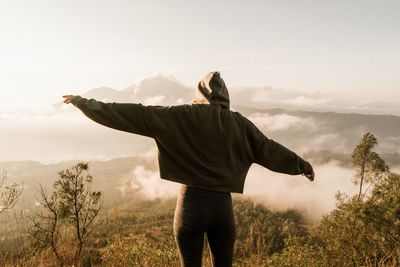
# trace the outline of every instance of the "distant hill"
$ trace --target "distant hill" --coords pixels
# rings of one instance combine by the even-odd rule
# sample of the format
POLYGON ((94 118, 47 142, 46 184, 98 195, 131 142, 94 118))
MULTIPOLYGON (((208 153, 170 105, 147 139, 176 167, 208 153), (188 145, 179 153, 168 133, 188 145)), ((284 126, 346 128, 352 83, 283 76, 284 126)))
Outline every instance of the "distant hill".
MULTIPOLYGON (((148 170, 156 171, 157 163, 144 157, 128 157, 126 158, 120 158, 104 161, 89 161, 89 173, 95 177, 94 181, 93 188, 106 192, 105 197, 107 201, 116 201, 121 199, 123 193, 121 187, 124 187, 124 194, 137 194, 140 189, 139 184, 135 186, 136 179, 133 170, 138 166, 142 166, 148 170)), ((31 206, 35 204, 35 198, 38 194, 37 189, 40 183, 51 192, 53 183, 58 176, 57 172, 71 167, 80 161, 76 160, 61 162, 49 164, 45 164, 35 161, 8 161, 0 162, 0 170, 6 170, 8 175, 7 184, 23 182, 24 190, 19 206, 31 206)), ((108 203, 112 206, 112 202, 108 203)))
POLYGON ((82 95, 83 97, 96 99, 108 102, 139 102, 145 104, 175 105, 180 104, 188 103, 193 96, 193 89, 184 85, 178 81, 172 78, 159 75, 144 79, 139 84, 131 86, 121 91, 106 87, 92 89, 82 95))
MULTIPOLYGON (((279 91, 268 87, 264 88, 243 88, 231 90, 232 109, 241 113, 251 120, 269 137, 287 146, 302 155, 311 154, 316 155, 325 151, 336 154, 349 154, 364 132, 372 132, 379 140, 378 152, 400 154, 400 117, 392 115, 378 115, 336 112, 322 112, 317 104, 323 101, 316 99, 315 111, 305 111, 301 109, 311 109, 306 105, 302 106, 286 105, 288 99, 299 99, 303 102, 310 99, 301 98, 287 90, 279 91), (277 99, 275 105, 282 105, 279 109, 270 104, 277 99)), ((74 107, 59 103, 52 107, 32 110, 28 109, 14 111, 6 113, 0 113, 0 146, 1 150, 0 161, 13 160, 34 160, 47 162, 62 161, 73 159, 107 159, 140 155, 154 148, 154 143, 151 139, 114 130, 101 126, 87 119, 74 107)), ((189 87, 170 77, 159 75, 144 80, 123 90, 117 90, 106 87, 96 88, 82 93, 82 97, 93 98, 107 102, 123 102, 142 103, 146 105, 173 105, 189 103, 194 93, 194 88, 189 87)))
POLYGON ((133 97, 132 91, 126 90, 121 91, 106 87, 99 87, 101 88, 96 88, 91 90, 81 96, 88 98, 92 98, 107 102, 109 101, 120 102, 128 102, 132 101, 133 97))
POLYGON ((338 153, 349 153, 359 141, 362 135, 367 132, 373 133, 378 139, 379 144, 376 150, 381 153, 400 153, 400 117, 392 115, 374 115, 350 113, 322 112, 301 111, 291 110, 275 109, 263 110, 259 108, 254 108, 238 106, 235 109, 251 119, 263 130, 266 135, 279 141, 295 149, 299 149, 303 151, 321 151, 325 150, 338 153))

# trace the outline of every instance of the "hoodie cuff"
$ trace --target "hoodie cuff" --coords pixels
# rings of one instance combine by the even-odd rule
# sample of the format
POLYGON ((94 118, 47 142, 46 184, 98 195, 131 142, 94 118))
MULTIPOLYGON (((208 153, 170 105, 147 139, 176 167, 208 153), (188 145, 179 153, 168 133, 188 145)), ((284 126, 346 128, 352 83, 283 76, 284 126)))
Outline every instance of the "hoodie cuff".
POLYGON ((76 96, 72 98, 71 102, 74 106, 78 106, 77 105, 80 99, 81 101, 82 97, 80 96, 76 96))
POLYGON ((310 163, 309 162, 304 160, 302 173, 305 174, 309 174, 313 172, 313 169, 310 163))

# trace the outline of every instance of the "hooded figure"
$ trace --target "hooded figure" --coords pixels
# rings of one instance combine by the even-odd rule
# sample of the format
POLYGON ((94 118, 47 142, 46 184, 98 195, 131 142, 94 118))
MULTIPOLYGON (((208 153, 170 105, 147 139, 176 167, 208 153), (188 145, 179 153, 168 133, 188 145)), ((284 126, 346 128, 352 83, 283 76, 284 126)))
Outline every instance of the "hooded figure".
POLYGON ((219 105, 224 108, 229 110, 230 108, 229 94, 224 81, 220 76, 220 72, 209 72, 198 84, 198 90, 196 91, 195 98, 197 97, 201 98, 202 97, 210 104, 215 105, 219 105))
POLYGON ((174 106, 147 106, 131 103, 105 103, 92 99, 88 100, 79 96, 66 96, 65 104, 71 102, 88 117, 98 123, 115 129, 149 137, 155 140, 158 150, 158 161, 161 178, 182 184, 176 207, 174 221, 174 231, 180 254, 182 266, 201 266, 201 260, 204 236, 206 232, 215 266, 231 266, 235 232, 234 219, 230 192, 243 193, 245 179, 250 166, 254 163, 260 164, 272 171, 294 175, 305 174, 311 181, 315 177, 311 165, 296 154, 278 143, 268 138, 251 122, 239 113, 230 110, 229 94, 224 81, 218 72, 210 72, 199 82, 197 90, 191 104, 174 106))

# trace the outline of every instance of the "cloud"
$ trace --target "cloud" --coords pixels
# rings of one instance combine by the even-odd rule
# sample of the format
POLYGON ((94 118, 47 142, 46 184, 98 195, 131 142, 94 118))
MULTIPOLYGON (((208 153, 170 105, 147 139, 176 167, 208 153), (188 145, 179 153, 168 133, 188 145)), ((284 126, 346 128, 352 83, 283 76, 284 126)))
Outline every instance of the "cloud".
MULTIPOLYGON (((316 177, 315 182, 310 182, 304 177, 300 175, 294 176, 272 172, 256 164, 252 165, 246 179, 244 194, 245 197, 250 197, 264 204, 270 209, 278 211, 284 211, 290 209, 296 209, 304 212, 309 219, 316 220, 320 219, 322 215, 328 213, 335 208, 336 202, 335 196, 338 191, 351 195, 356 194, 358 189, 351 181, 353 174, 351 169, 340 167, 338 163, 334 161, 324 165, 314 166, 316 177)), ((142 165, 139 165, 133 170, 132 175, 128 175, 121 180, 118 188, 123 195, 133 192, 149 199, 165 199, 174 198, 178 195, 180 184, 161 179, 158 170, 149 169, 142 165)))
POLYGON ((307 141, 307 145, 300 148, 300 150, 304 153, 315 150, 328 150, 332 152, 342 152, 347 150, 347 146, 344 142, 340 142, 340 138, 341 138, 338 133, 328 133, 324 134, 321 134, 312 138, 308 143, 307 141))
POLYGON ((309 106, 307 107, 313 106, 325 104, 329 102, 329 100, 324 98, 313 98, 305 96, 299 96, 297 97, 296 97, 284 100, 282 103, 291 105, 300 106, 309 106))
POLYGON ((147 138, 108 128, 95 123, 83 115, 81 111, 70 105, 65 105, 60 108, 49 107, 41 108, 23 108, 8 110, 4 108, 0 110, 0 131, 1 135, 0 142, 1 152, 0 157, 0 161, 19 160, 35 160, 45 162, 50 162, 74 159, 106 159, 127 156, 133 156, 148 150, 149 146, 153 141, 147 138))
POLYGON ((80 114, 81 112, 71 105, 64 105, 60 108, 56 108, 51 106, 45 107, 31 107, 12 109, 0 109, 0 129, 13 127, 24 128, 50 126, 70 124, 74 124, 87 120, 80 114))
MULTIPOLYGON (((315 220, 320 219, 322 215, 327 213, 335 208, 336 201, 335 196, 338 191, 351 195, 356 194, 358 189, 352 182, 353 170, 349 168, 345 168, 340 166, 339 162, 332 161, 328 163, 314 166, 316 177, 315 182, 310 182, 304 177, 300 175, 294 176, 272 172, 265 168, 257 164, 253 164, 250 169, 245 182, 244 196, 250 197, 266 205, 268 208, 279 211, 284 211, 288 209, 296 209, 305 213, 308 218, 315 220)), ((120 182, 119 189, 122 194, 133 192, 150 199, 162 199, 175 198, 179 191, 179 184, 161 179, 156 162, 156 148, 152 148, 142 156, 149 165, 140 165, 136 166, 132 173, 124 177, 120 182)))
MULTIPOLYGON (((246 95, 242 95, 247 99, 250 99, 251 102, 257 105, 265 105, 277 107, 278 106, 283 108, 292 107, 320 107, 332 103, 331 99, 327 96, 323 94, 314 92, 310 92, 306 93, 293 90, 284 89, 271 87, 248 87, 245 91, 246 95)), ((238 88, 233 95, 239 94, 244 92, 244 90, 238 88)))
POLYGON ((157 96, 148 97, 144 99, 143 104, 146 105, 162 105, 164 101, 165 98, 167 98, 163 95, 155 95, 157 96))
POLYGON ((379 141, 378 139, 379 143, 378 148, 381 150, 385 151, 390 151, 394 153, 400 153, 400 137, 398 136, 392 136, 379 141))
POLYGON ((276 108, 289 109, 304 110, 322 112, 330 111, 335 112, 348 112, 371 114, 389 114, 400 115, 400 107, 396 101, 382 100, 360 100, 358 96, 340 95, 331 92, 315 91, 302 91, 263 86, 265 87, 235 87, 230 90, 232 103, 239 106, 244 105, 261 108, 276 108))
POLYGON ((272 131, 286 130, 292 127, 312 127, 316 124, 312 118, 304 118, 286 114, 270 115, 267 113, 254 113, 247 118, 252 121, 255 125, 259 127, 267 130, 272 131))
POLYGON ((179 184, 169 181, 161 179, 160 176, 159 171, 155 171, 148 169, 141 165, 135 167, 133 171, 132 176, 127 176, 122 179, 118 188, 121 192, 123 196, 130 191, 136 192, 135 193, 150 199, 164 199, 173 198, 178 195, 179 188, 179 184))
POLYGON ((304 177, 300 175, 296 176, 292 176, 271 172, 258 165, 253 165, 248 174, 245 187, 245 195, 251 196, 265 204, 272 209, 282 211, 289 209, 296 209, 304 211, 311 219, 318 219, 324 214, 335 208, 335 194, 339 191, 351 195, 357 193, 357 188, 351 181, 353 174, 353 170, 341 167, 335 162, 330 163, 318 166, 314 166, 316 177, 315 182, 310 182, 304 177))
MULTIPOLYGON (((248 116, 267 136, 299 153, 324 150, 337 153, 350 153, 364 132, 369 131, 378 136, 379 144, 376 150, 380 153, 399 153, 400 141, 398 128, 393 126, 398 122, 398 118, 357 116, 350 114, 308 113, 293 110, 310 110, 359 111, 364 107, 369 110, 383 108, 390 109, 393 105, 372 104, 364 101, 353 101, 349 99, 332 98, 322 93, 306 93, 270 87, 243 87, 232 90, 231 99, 236 101, 238 111, 246 112, 246 116, 255 111, 254 106, 264 109, 266 113, 256 113, 248 116), (282 108, 289 107, 292 111, 269 110, 275 107, 282 108)), ((40 107, 26 107, 16 109, 0 107, 0 130, 1 134, 0 145, 3 152, 0 156, 0 160, 23 160, 28 159, 46 161, 82 158, 101 159, 124 156, 136 156, 140 152, 147 151, 152 141, 138 136, 117 131, 101 126, 91 121, 73 106, 60 103, 54 106, 40 107)), ((133 94, 133 88, 122 92, 105 87, 90 91, 101 99, 111 98, 117 94, 120 99, 129 99, 146 104, 153 105, 161 104, 165 105, 184 104, 193 96, 193 91, 186 87, 161 77, 154 77, 139 85, 141 90, 136 92, 135 99, 126 97, 133 94)))

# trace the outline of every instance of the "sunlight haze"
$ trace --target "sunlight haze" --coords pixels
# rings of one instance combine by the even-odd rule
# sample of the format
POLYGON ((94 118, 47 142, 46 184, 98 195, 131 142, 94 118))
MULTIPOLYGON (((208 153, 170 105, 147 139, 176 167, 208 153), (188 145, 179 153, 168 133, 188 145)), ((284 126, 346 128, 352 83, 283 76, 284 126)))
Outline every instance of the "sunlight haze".
POLYGON ((319 266, 400 266, 400 0, 117 0, 0 0, 0 266, 203 266, 243 266, 319 266))
POLYGON ((2 95, 0 102, 1 107, 19 107, 27 105, 50 105, 60 101, 63 94, 79 94, 96 87, 107 86, 120 90, 134 84, 142 79, 159 73, 174 77, 193 88, 204 74, 212 70, 220 70, 229 86, 269 86, 305 92, 321 92, 348 98, 358 99, 361 92, 364 100, 392 101, 400 96, 400 53, 400 19, 398 12, 400 5, 398 1, 234 1, 200 1, 52 1, 48 0, 32 1, 18 0, 14 1, 0 0, 0 82, 2 95))

